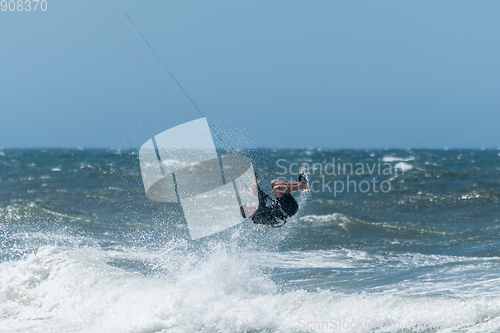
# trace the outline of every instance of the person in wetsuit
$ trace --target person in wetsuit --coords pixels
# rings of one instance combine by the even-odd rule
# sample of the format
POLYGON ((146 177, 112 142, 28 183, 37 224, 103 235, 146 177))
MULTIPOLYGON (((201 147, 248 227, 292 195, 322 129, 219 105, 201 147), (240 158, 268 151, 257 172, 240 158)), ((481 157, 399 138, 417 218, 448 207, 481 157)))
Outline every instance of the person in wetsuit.
POLYGON ((256 186, 259 202, 259 206, 255 213, 249 216, 255 224, 263 224, 278 227, 284 225, 287 218, 295 215, 299 207, 297 202, 291 193, 298 190, 305 190, 309 189, 307 182, 303 174, 300 174, 298 182, 293 182, 276 179, 271 182, 271 186, 276 199, 276 200, 269 197, 269 195, 262 191, 255 181, 254 184, 256 186))

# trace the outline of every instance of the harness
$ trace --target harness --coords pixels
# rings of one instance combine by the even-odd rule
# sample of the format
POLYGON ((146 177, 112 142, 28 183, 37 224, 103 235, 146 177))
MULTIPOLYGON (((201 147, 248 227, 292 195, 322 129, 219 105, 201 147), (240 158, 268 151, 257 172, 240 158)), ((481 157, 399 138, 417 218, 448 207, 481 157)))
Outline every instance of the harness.
POLYGON ((275 224, 271 224, 271 227, 275 228, 279 228, 286 224, 287 221, 286 220, 289 216, 287 215, 281 207, 280 203, 276 201, 275 202, 280 206, 279 208, 280 212, 286 217, 283 219, 279 218, 275 216, 276 223, 275 224), (280 224, 278 223, 283 222, 280 224))
POLYGON ((263 197, 261 198, 265 200, 266 204, 266 207, 276 207, 281 215, 282 216, 276 216, 276 214, 272 214, 275 221, 275 223, 269 223, 270 226, 274 228, 279 228, 286 224, 287 221, 286 221, 288 217, 290 217, 283 209, 281 206, 280 202, 277 200, 272 198, 264 192, 259 188, 259 191, 263 197))

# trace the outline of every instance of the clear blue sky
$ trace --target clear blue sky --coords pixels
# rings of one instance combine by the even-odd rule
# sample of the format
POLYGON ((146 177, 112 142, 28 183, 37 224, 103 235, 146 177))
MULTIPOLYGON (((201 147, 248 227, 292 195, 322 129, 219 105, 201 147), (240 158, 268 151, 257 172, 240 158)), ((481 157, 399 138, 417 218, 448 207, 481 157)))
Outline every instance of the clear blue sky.
MULTIPOLYGON (((498 148, 500 144, 500 1, 254 1, 143 1, 117 0, 208 119, 218 127, 232 144, 254 147, 391 148, 498 148)), ((47 11, 0 11, 0 147, 93 147, 136 148, 159 132, 200 116, 146 47, 114 0, 90 0, 141 61, 137 60, 94 9, 88 1, 47 0, 47 11), (182 113, 143 67, 144 64, 181 108, 182 113)))

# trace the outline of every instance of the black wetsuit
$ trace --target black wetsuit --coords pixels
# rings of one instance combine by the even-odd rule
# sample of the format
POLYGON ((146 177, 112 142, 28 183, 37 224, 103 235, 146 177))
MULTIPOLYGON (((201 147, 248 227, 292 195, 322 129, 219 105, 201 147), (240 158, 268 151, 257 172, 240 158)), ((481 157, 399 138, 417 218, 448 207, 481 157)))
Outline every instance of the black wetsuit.
POLYGON ((282 196, 273 201, 270 197, 258 187, 258 192, 259 206, 252 219, 255 224, 278 225, 283 225, 288 217, 295 215, 298 209, 298 205, 293 196, 289 193, 282 196))

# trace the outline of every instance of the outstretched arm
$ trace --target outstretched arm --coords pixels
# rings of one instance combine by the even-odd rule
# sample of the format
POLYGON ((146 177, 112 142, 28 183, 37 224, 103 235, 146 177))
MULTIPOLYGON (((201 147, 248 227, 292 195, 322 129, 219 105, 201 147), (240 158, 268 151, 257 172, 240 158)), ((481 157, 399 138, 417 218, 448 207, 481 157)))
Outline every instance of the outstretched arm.
POLYGON ((282 180, 276 179, 272 181, 271 182, 271 186, 273 190, 274 195, 278 198, 284 195, 295 191, 308 189, 308 187, 307 183, 299 182, 293 182, 282 180))

